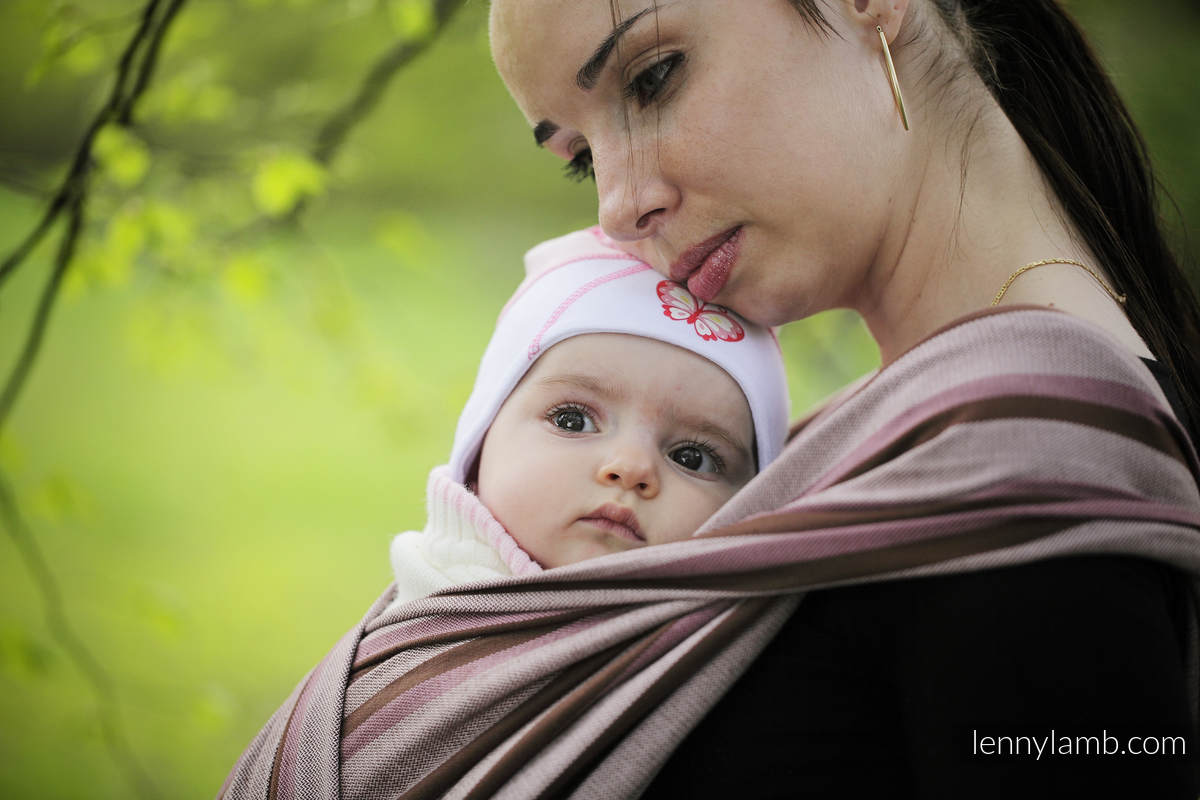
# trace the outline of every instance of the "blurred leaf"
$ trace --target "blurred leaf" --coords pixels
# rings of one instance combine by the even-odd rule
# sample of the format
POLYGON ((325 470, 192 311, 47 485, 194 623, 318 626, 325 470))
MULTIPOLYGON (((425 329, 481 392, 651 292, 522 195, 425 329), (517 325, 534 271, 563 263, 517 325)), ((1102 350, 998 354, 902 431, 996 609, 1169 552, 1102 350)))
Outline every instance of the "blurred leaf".
POLYGON ((62 55, 62 62, 67 69, 77 75, 86 75, 94 71, 105 62, 105 49, 99 40, 94 36, 85 34, 78 37, 62 55))
POLYGON ((62 47, 67 34, 63 21, 57 16, 48 22, 43 30, 41 40, 41 53, 25 75, 25 86, 28 90, 40 83, 55 62, 62 47))
POLYGON ((135 590, 133 602, 139 616, 151 631, 163 639, 176 640, 180 638, 185 628, 185 615, 183 603, 175 592, 165 586, 140 586, 135 590))
POLYGON ((372 358, 359 365, 354 374, 355 391, 359 399, 369 405, 383 404, 405 406, 405 396, 416 387, 401 378, 398 363, 372 358))
POLYGON ((436 23, 432 0, 392 0, 389 6, 390 16, 393 28, 400 37, 407 40, 412 40, 424 38, 433 32, 436 23))
POLYGON ((253 191, 257 206, 265 214, 276 217, 286 214, 301 200, 321 194, 326 186, 326 170, 319 163, 301 153, 288 152, 273 155, 260 164, 254 176, 253 191))
POLYGON ((173 24, 171 34, 173 46, 177 47, 194 41, 201 40, 207 36, 224 32, 232 22, 231 11, 237 8, 223 3, 190 3, 187 9, 187 13, 179 15, 173 24))
POLYGON ((102 244, 89 243, 84 245, 78 253, 72 268, 72 274, 77 275, 80 281, 79 290, 96 285, 117 286, 127 283, 133 271, 132 257, 115 254, 102 244))
POLYGON ((239 253, 230 259, 226 265, 222 275, 222 284, 227 293, 236 300, 247 303, 254 303, 259 301, 266 295, 269 281, 269 268, 261 257, 248 253, 239 253))
POLYGON ((211 60, 204 60, 169 78, 158 81, 148 93, 142 105, 143 113, 148 117, 175 123, 191 121, 219 122, 230 118, 236 106, 237 94, 233 88, 220 80, 218 70, 211 60))
POLYGON ((27 89, 39 83, 54 66, 60 63, 76 75, 88 74, 96 70, 105 60, 105 48, 96 36, 83 28, 84 21, 76 10, 69 6, 64 6, 57 9, 45 25, 41 39, 41 54, 24 76, 27 89))
POLYGON ((229 117, 235 107, 236 95, 227 85, 213 84, 198 88, 192 103, 192 113, 196 119, 206 121, 219 121, 229 117))
POLYGON ((373 231, 375 240, 398 258, 406 266, 415 271, 425 272, 434 256, 435 241, 421 221, 417 217, 402 211, 393 211, 380 218, 373 231))
POLYGON ((133 258, 140 253, 147 240, 147 226, 145 216, 137 210, 127 206, 114 215, 107 228, 105 243, 109 252, 128 260, 133 258))
POLYGON ((147 246, 151 253, 164 265, 180 271, 182 266, 190 261, 196 261, 188 257, 196 255, 190 251, 195 238, 195 225, 192 215, 178 206, 164 201, 156 200, 145 204, 142 216, 147 234, 147 246))
POLYGON ((62 290, 63 297, 68 300, 73 300, 77 299, 86 293, 89 283, 80 262, 81 257, 78 253, 63 279, 62 290))
POLYGON ((272 96, 272 104, 274 112, 285 117, 300 114, 312 113, 323 108, 323 104, 314 88, 312 83, 308 81, 299 81, 282 85, 275 89, 272 96))
POLYGON ((222 731, 229 727, 240 709, 235 696, 228 688, 211 682, 203 688, 193 702, 191 708, 192 721, 197 725, 208 730, 222 731))
POLYGON ((213 344, 217 339, 217 333, 210 309, 196 301, 188 302, 178 293, 162 293, 162 296, 147 296, 130 308, 124 319, 124 335, 132 356, 145 366, 163 375, 180 373, 184 370, 216 369, 224 366, 223 352, 213 344))
POLYGON ((312 312, 312 319, 318 331, 327 338, 334 341, 345 341, 353 331, 356 320, 356 313, 350 301, 341 291, 318 291, 312 312))
POLYGON ((107 125, 97 133, 94 143, 94 153, 103 170, 120 186, 131 187, 139 183, 148 171, 150 163, 150 152, 144 142, 127 129, 114 125, 107 125))
POLYGON ((132 276, 136 260, 142 254, 148 238, 147 221, 140 201, 126 203, 112 214, 99 238, 85 237, 79 247, 67 278, 68 283, 65 289, 70 295, 77 295, 92 285, 118 286, 127 284, 132 276))
POLYGON ((0 629, 0 665, 4 672, 21 677, 39 677, 47 675, 53 667, 56 657, 55 651, 42 643, 24 630, 16 627, 6 626, 0 629))
POLYGON ((87 518, 91 503, 82 489, 72 481, 60 473, 52 473, 43 479, 33 490, 29 504, 32 512, 43 519, 57 523, 75 519, 87 518))
POLYGON ((25 464, 25 456, 22 449, 13 438, 11 433, 6 430, 0 433, 0 469, 11 474, 19 473, 25 464))

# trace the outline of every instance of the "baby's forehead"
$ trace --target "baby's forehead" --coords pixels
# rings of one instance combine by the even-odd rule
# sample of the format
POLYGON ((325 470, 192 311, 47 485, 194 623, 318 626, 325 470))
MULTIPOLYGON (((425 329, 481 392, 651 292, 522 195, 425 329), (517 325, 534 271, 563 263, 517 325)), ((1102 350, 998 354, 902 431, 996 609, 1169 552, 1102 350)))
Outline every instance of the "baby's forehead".
POLYGON ((632 379, 639 378, 654 383, 653 374, 642 374, 644 366, 655 365, 674 370, 688 370, 716 382, 727 382, 736 387, 736 383, 722 367, 699 353, 673 343, 650 337, 617 331, 587 333, 571 336, 548 347, 530 368, 530 374, 569 370, 579 373, 602 375, 624 375, 632 379))

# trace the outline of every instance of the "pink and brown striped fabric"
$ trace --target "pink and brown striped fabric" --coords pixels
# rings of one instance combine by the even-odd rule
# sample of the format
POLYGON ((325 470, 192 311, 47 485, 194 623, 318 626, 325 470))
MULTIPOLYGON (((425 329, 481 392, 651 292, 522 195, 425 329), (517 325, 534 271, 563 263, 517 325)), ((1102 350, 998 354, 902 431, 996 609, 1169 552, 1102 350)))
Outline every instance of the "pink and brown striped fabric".
MULTIPOLYGON (((306 677, 245 751, 220 793, 222 798, 635 798, 676 745, 763 648, 809 589, 841 584, 985 569, 1072 554, 1128 554, 1167 562, 1186 574, 1200 599, 1200 501, 1196 452, 1143 364, 1114 345, 1104 333, 1063 313, 1014 307, 970 316, 938 332, 802 424, 783 454, 688 541, 631 551, 521 578, 457 587, 384 613, 390 590, 306 677)), ((1200 689, 1193 641, 1191 678, 1194 696, 1200 689)))

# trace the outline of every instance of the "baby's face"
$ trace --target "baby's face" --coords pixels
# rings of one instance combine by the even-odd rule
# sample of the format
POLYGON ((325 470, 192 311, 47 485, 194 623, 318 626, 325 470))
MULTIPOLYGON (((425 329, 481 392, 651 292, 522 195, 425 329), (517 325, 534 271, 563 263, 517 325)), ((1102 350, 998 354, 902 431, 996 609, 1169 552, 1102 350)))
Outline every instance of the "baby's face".
POLYGON ((658 341, 622 334, 592 334, 568 338, 543 354, 502 406, 483 443, 477 489, 482 502, 536 561, 549 568, 609 553, 686 538, 755 474, 752 419, 747 403, 737 383, 719 367, 692 352, 658 341))

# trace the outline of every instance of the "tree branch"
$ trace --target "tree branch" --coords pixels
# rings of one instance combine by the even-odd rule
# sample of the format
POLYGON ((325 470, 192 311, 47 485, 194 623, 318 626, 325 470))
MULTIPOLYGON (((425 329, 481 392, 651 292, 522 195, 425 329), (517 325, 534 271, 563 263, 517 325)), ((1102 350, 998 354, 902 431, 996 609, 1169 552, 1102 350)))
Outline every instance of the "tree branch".
POLYGON ((48 320, 48 313, 72 257, 82 221, 82 211, 87 192, 95 137, 104 126, 120 115, 122 124, 128 124, 135 105, 147 87, 157 61, 157 54, 170 24, 186 0, 170 0, 161 14, 164 0, 149 0, 143 11, 141 22, 119 60, 113 89, 108 99, 87 128, 74 156, 68 173, 36 226, 0 266, 0 288, 42 240, 63 212, 73 209, 64 242, 39 305, 39 310, 29 332, 21 355, 0 393, 0 428, 1 430, 23 385, 48 320), (132 79, 133 87, 126 89, 132 79))
MULTIPOLYGON (((106 125, 114 123, 126 127, 132 123, 136 106, 151 82, 166 34, 186 0, 146 0, 139 24, 118 61, 112 92, 85 131, 66 173, 39 220, 0 265, 0 291, 61 218, 66 217, 65 229, 21 351, 0 392, 0 433, 6 424, 39 353, 55 303, 84 229, 95 138, 106 125)), ((144 798, 156 797, 157 790, 138 762, 123 729, 115 690, 111 679, 70 623, 59 587, 48 564, 20 511, 7 478, 0 472, 0 519, 14 542, 40 596, 50 635, 84 676, 96 697, 100 723, 109 753, 137 794, 144 798)), ((329 118, 316 137, 312 157, 325 166, 331 163, 353 129, 372 113, 394 75, 426 49, 465 0, 435 0, 433 31, 419 39, 400 42, 381 56, 371 67, 351 100, 329 118)), ((288 217, 294 220, 302 206, 299 202, 288 217)))
POLYGON ((148 47, 155 56, 169 23, 186 0, 171 0, 166 12, 159 20, 159 11, 164 0, 149 0, 143 10, 140 23, 118 61, 116 78, 108 99, 88 127, 72 158, 71 166, 42 217, 30 233, 0 265, 0 287, 12 275, 44 237, 67 206, 69 198, 79 191, 86 180, 92 164, 92 149, 96 134, 120 112, 131 108, 145 88, 155 65, 155 58, 138 58, 148 47), (139 73, 135 84, 136 94, 125 90, 136 67, 139 73))
MULTIPOLYGON (((0 393, 0 432, 7 422, 39 352, 59 290, 72 261, 83 229, 94 141, 101 128, 113 121, 126 126, 132 121, 133 109, 149 84, 166 31, 186 0, 147 0, 139 24, 117 63, 117 72, 110 96, 86 129, 66 175, 37 224, 0 266, 0 285, 18 269, 64 214, 68 220, 48 278, 43 288, 24 345, 0 393)), ((138 762, 125 735, 112 682, 100 664, 71 626, 56 581, 19 511, 15 496, 0 474, 0 514, 41 597, 50 634, 84 676, 97 699, 99 719, 108 751, 139 797, 154 798, 158 792, 138 762)))
POLYGON ((40 348, 53 306, 63 279, 73 257, 84 222, 84 193, 80 190, 65 202, 69 206, 67 229, 60 244, 51 273, 42 291, 25 343, 0 396, 0 431, 3 428, 40 348))
POLYGON ((52 62, 63 56, 88 36, 103 34, 125 26, 137 13, 137 11, 124 13, 105 19, 96 20, 84 25, 73 31, 59 42, 52 51, 45 56, 46 61, 52 62))
POLYGON ((13 164, 0 161, 0 184, 11 191, 27 195, 48 202, 51 197, 51 191, 43 186, 39 186, 36 180, 32 175, 32 170, 23 169, 13 164))
POLYGON ((41 597, 46 624, 51 636, 66 652, 90 686, 97 700, 97 712, 103 737, 109 752, 128 781, 136 787, 137 794, 144 798, 157 797, 157 791, 136 759, 124 733, 112 681, 101 665, 73 630, 66 613, 60 590, 46 560, 18 509, 13 491, 6 477, 0 472, 0 517, 41 597))
POLYGON ((118 123, 128 127, 132 122, 133 109, 137 101, 144 93, 156 68, 159 55, 166 33, 186 0, 172 0, 159 21, 155 35, 149 38, 141 64, 136 76, 135 84, 125 97, 122 105, 114 109, 118 123))
POLYGON ((352 129, 370 114, 378 104, 384 90, 398 71, 427 49, 456 11, 464 4, 465 0, 436 0, 434 7, 434 27, 430 33, 418 39, 401 41, 386 52, 375 62, 360 84, 354 97, 345 105, 331 116, 318 132, 312 154, 313 158, 321 164, 329 165, 352 129))

